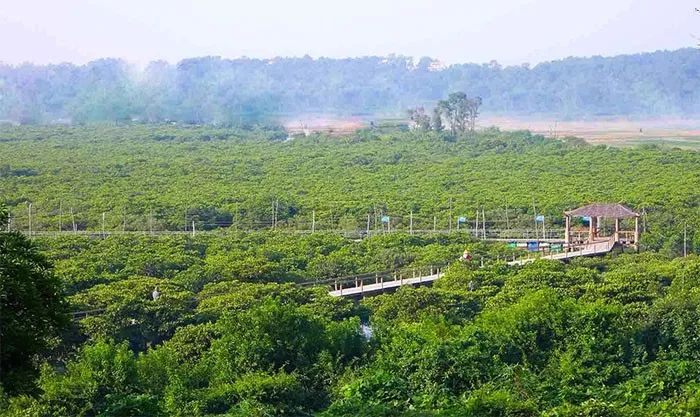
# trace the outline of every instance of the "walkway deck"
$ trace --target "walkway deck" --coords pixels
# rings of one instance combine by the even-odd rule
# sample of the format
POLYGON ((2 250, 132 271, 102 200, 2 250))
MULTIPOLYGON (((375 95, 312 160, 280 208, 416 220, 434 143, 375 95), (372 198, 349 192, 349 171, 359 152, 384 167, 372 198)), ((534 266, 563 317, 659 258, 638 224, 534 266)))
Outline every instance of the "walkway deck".
POLYGON ((522 265, 533 262, 538 259, 555 260, 563 260, 585 256, 595 256, 609 253, 615 246, 616 241, 608 239, 593 243, 570 248, 569 251, 537 257, 517 260, 507 263, 510 265, 522 265))
MULTIPOLYGON (((429 284, 440 278, 444 274, 438 270, 434 271, 431 267, 429 274, 421 275, 420 271, 409 278, 401 278, 395 274, 385 279, 386 275, 374 277, 374 281, 366 284, 367 276, 352 278, 347 278, 341 281, 335 283, 335 288, 328 293, 332 296, 341 297, 361 297, 391 291, 396 289, 402 286, 411 285, 411 286, 429 284), (343 284, 351 284, 344 288, 343 284)), ((515 260, 507 262, 508 265, 523 265, 534 262, 539 259, 552 260, 563 260, 585 256, 595 256, 608 253, 615 247, 616 243, 614 240, 607 239, 591 243, 568 248, 569 251, 537 257, 515 260)))
POLYGON ((386 281, 382 280, 378 283, 369 284, 365 285, 361 280, 359 286, 345 288, 341 288, 328 292, 332 296, 349 296, 347 297, 358 296, 371 295, 388 291, 402 286, 411 285, 419 285, 431 283, 440 278, 444 274, 439 272, 431 275, 421 276, 413 278, 406 278, 386 281))

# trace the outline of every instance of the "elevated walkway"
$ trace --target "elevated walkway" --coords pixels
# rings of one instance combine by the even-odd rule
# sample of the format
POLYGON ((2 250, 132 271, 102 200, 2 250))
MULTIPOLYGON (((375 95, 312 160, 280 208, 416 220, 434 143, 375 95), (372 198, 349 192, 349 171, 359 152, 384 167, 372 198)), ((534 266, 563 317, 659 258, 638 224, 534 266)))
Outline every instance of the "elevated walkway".
POLYGON ((419 275, 418 277, 394 279, 386 281, 382 278, 379 283, 373 283, 365 285, 361 280, 359 286, 345 288, 341 285, 337 290, 328 291, 331 296, 341 296, 352 297, 372 295, 379 293, 392 291, 402 286, 409 285, 422 285, 429 284, 440 278, 443 274, 439 272, 429 275, 419 275))
POLYGON ((585 244, 573 246, 564 249, 564 251, 560 253, 555 253, 538 257, 516 260, 507 263, 510 265, 522 265, 533 262, 538 259, 557 260, 565 260, 578 257, 603 255, 612 251, 615 246, 619 244, 615 239, 606 239, 585 244))
MULTIPOLYGON (((359 298, 394 291, 400 287, 408 285, 414 286, 430 284, 439 279, 443 274, 439 268, 430 267, 426 269, 414 269, 409 271, 410 276, 404 272, 389 272, 363 275, 315 283, 317 286, 327 282, 333 285, 328 295, 339 297, 352 297, 359 298)), ((579 257, 604 255, 612 251, 615 246, 620 244, 615 239, 611 238, 563 248, 564 252, 507 261, 507 265, 519 266, 534 262, 539 259, 563 261, 579 257)))

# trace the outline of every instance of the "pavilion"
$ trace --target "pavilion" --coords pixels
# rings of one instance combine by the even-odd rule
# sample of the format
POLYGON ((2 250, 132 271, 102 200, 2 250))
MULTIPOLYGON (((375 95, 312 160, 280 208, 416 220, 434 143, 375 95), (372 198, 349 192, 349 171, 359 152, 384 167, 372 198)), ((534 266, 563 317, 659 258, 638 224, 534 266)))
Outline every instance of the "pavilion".
POLYGON ((596 242, 607 241, 611 240, 615 243, 638 248, 639 234, 639 220, 640 214, 621 204, 606 204, 594 203, 569 211, 565 211, 565 242, 568 248, 573 243, 571 227, 571 219, 574 217, 581 217, 590 218, 588 236, 584 243, 591 244, 596 242), (614 220, 614 227, 612 235, 604 236, 600 227, 602 219, 610 219, 614 220), (624 231, 620 229, 620 224, 621 220, 634 218, 634 231, 624 231))

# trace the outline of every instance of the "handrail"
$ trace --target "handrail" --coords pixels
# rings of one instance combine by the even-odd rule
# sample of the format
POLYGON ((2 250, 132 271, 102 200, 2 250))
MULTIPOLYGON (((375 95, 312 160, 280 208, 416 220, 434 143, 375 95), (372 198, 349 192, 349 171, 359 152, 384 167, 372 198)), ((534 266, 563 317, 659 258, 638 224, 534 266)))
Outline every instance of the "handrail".
MULTIPOLYGON (((404 228, 398 228, 390 232, 371 230, 367 233, 364 229, 347 230, 335 228, 319 229, 303 229, 285 228, 279 227, 275 232, 302 235, 317 233, 329 233, 340 234, 347 237, 358 237, 362 238, 390 233, 408 233, 424 235, 465 233, 479 240, 562 240, 564 236, 564 230, 558 228, 546 229, 546 236, 542 236, 541 230, 527 229, 487 229, 484 234, 483 230, 476 231, 470 228, 460 229, 425 229, 415 228, 411 230, 404 228)), ((14 229, 12 230, 32 237, 82 236, 86 237, 103 238, 110 236, 145 235, 157 236, 172 235, 224 234, 230 232, 251 233, 269 230, 268 226, 260 228, 219 227, 207 230, 198 230, 194 232, 190 230, 101 230, 35 230, 31 231, 14 229)))

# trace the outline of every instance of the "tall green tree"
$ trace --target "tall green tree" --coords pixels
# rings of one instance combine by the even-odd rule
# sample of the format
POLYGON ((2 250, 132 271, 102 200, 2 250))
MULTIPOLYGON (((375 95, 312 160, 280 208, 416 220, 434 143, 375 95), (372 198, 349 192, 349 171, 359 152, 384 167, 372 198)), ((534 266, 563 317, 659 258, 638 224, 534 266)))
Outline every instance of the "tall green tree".
POLYGON ((436 106, 433 110, 432 123, 432 129, 437 132, 441 132, 444 130, 444 126, 442 122, 442 112, 440 106, 436 106))
POLYGON ((473 132, 475 129, 475 124, 479 114, 479 109, 482 103, 481 97, 470 98, 463 92, 456 92, 450 94, 446 100, 439 101, 437 107, 437 111, 445 115, 449 125, 451 133, 454 135, 468 131, 473 132))
MULTIPOLYGON (((31 376, 36 369, 34 361, 35 355, 47 348, 52 337, 56 336, 58 330, 67 324, 66 305, 64 301, 60 280, 52 274, 50 264, 31 241, 18 232, 0 232, 0 385, 8 392, 19 392, 30 388, 31 376)), ((8 217, 5 207, 0 205, 0 230, 4 230, 8 217)))
POLYGON ((410 119, 415 125, 419 129, 423 131, 428 131, 431 127, 431 121, 430 116, 426 114, 424 107, 416 107, 418 108, 408 110, 408 114, 410 119))

